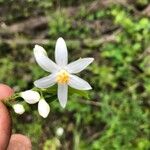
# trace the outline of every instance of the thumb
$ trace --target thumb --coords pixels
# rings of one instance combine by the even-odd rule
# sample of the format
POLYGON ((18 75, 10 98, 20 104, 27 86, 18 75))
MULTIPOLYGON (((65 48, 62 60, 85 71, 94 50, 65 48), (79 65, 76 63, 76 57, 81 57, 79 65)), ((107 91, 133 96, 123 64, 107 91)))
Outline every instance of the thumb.
POLYGON ((10 115, 5 105, 1 102, 0 103, 0 150, 5 150, 7 148, 9 141, 11 133, 11 122, 10 115))
POLYGON ((5 100, 6 99, 12 95, 14 91, 8 86, 4 84, 1 84, 0 82, 0 100, 5 100))
POLYGON ((7 148, 9 141, 11 133, 11 120, 10 115, 6 107, 2 102, 2 100, 6 99, 7 98, 13 94, 13 90, 9 87, 7 85, 1 84, 0 85, 0 150, 5 150, 7 148))

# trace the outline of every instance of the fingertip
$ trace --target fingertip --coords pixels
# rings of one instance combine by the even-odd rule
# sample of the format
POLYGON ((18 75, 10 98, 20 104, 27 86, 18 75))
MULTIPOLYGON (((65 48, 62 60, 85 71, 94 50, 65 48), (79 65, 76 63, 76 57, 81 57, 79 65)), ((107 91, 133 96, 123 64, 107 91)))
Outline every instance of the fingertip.
POLYGON ((7 149, 8 150, 18 150, 22 149, 27 150, 31 150, 32 148, 31 142, 29 138, 23 135, 19 134, 13 134, 11 137, 9 145, 7 149))
POLYGON ((13 89, 8 86, 4 84, 0 84, 0 100, 4 100, 10 97, 10 95, 11 97, 14 92, 13 89))

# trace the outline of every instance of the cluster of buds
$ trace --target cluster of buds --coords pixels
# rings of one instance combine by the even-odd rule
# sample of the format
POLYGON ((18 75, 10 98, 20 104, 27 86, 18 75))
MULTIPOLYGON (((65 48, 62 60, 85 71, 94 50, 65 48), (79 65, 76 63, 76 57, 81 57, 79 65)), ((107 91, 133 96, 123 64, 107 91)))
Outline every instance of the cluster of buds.
MULTIPOLYGON (((20 93, 20 97, 22 97, 26 103, 27 102, 29 104, 33 104, 38 103, 38 111, 41 117, 42 116, 44 118, 46 118, 48 115, 50 111, 50 107, 49 105, 41 95, 36 91, 30 90, 28 90, 20 93)), ((22 104, 17 104, 13 105, 13 107, 14 111, 18 114, 22 114, 26 111, 25 110, 22 104)))

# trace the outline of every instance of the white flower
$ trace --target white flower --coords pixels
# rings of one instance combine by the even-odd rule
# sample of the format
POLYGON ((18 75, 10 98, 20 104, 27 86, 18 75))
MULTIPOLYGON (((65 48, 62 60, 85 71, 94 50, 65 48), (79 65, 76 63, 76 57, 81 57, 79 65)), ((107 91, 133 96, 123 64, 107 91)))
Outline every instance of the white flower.
POLYGON ((46 118, 48 115, 50 111, 50 107, 47 102, 43 99, 41 99, 41 97, 39 93, 35 91, 31 90, 26 90, 28 91, 21 92, 20 95, 27 103, 32 104, 38 103, 38 111, 40 115, 44 118, 46 118))
POLYGON ((58 127, 60 128, 57 128, 56 132, 57 136, 62 136, 64 132, 64 129, 62 127, 58 127))
POLYGON ((23 106, 24 105, 19 104, 15 104, 14 103, 13 108, 15 112, 16 113, 21 115, 22 114, 26 111, 25 110, 23 106))
POLYGON ((89 64, 93 62, 94 59, 92 58, 81 58, 69 64, 68 63, 68 54, 66 44, 63 38, 59 38, 56 43, 55 52, 55 59, 56 63, 55 63, 50 59, 48 57, 44 48, 38 45, 35 45, 34 50, 34 55, 37 62, 41 68, 48 72, 52 72, 51 73, 50 75, 35 81, 34 83, 36 87, 41 88, 47 88, 52 86, 57 83, 58 85, 58 93, 57 91, 58 98, 60 103, 63 108, 66 106, 68 94, 68 85, 73 88, 80 90, 88 90, 92 89, 89 83, 75 75, 73 74, 78 73, 85 69, 89 64))

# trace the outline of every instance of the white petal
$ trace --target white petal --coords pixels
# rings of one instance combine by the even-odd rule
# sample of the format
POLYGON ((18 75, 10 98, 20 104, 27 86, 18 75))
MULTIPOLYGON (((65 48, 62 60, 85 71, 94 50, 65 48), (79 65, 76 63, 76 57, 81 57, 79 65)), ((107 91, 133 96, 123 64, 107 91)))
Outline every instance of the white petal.
POLYGON ((68 85, 64 84, 58 84, 58 99, 60 103, 60 104, 64 109, 65 107, 67 102, 68 94, 68 85))
POLYGON ((39 45, 35 45, 34 49, 34 53, 36 53, 38 55, 43 55, 47 56, 47 53, 43 47, 39 45))
POLYGON ((63 66, 67 65, 68 61, 68 53, 66 44, 63 38, 59 38, 56 43, 55 50, 55 59, 56 63, 60 66, 63 66))
POLYGON ((39 66, 43 69, 48 72, 54 72, 59 68, 52 60, 48 58, 47 54, 43 47, 39 46, 40 45, 35 45, 34 50, 34 55, 37 62, 39 66))
POLYGON ((15 112, 16 113, 21 115, 22 114, 26 111, 25 110, 23 106, 24 105, 19 104, 15 104, 14 103, 13 108, 15 112))
POLYGON ((34 104, 38 102, 40 99, 40 94, 38 92, 30 90, 26 90, 28 91, 22 92, 21 91, 20 95, 26 102, 30 104, 34 104))
POLYGON ((56 82, 56 73, 55 75, 54 73, 50 75, 42 78, 38 80, 35 81, 34 84, 36 87, 41 88, 47 88, 53 86, 56 82))
POLYGON ((67 71, 70 73, 78 73, 86 68, 89 64, 93 62, 94 58, 80 58, 82 59, 78 59, 78 60, 71 63, 66 66, 67 71))
POLYGON ((82 79, 75 75, 70 75, 70 80, 68 84, 70 86, 73 88, 80 90, 88 90, 92 89, 92 88, 88 82, 82 79))
POLYGON ((40 115, 44 118, 46 118, 48 115, 50 111, 50 107, 47 102, 43 99, 41 99, 38 104, 38 111, 40 115))

